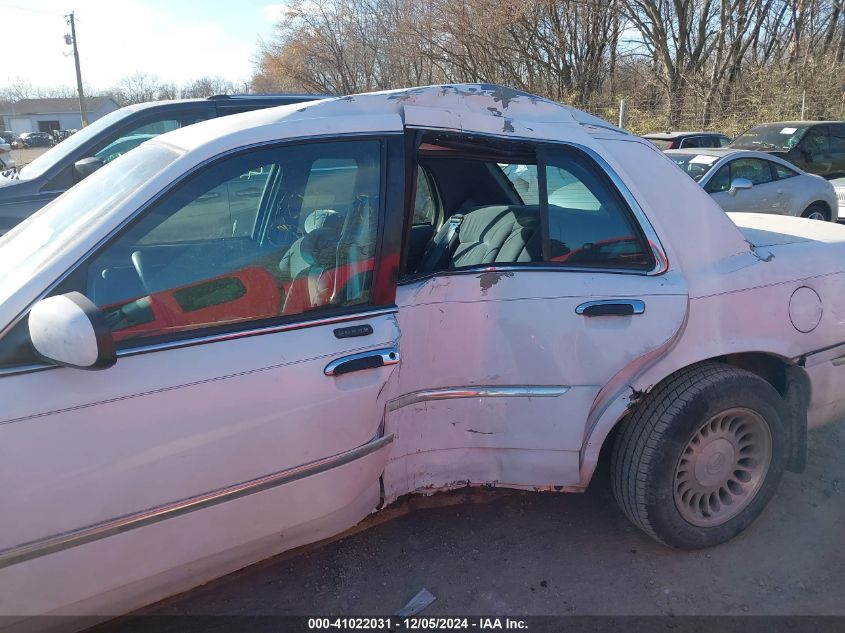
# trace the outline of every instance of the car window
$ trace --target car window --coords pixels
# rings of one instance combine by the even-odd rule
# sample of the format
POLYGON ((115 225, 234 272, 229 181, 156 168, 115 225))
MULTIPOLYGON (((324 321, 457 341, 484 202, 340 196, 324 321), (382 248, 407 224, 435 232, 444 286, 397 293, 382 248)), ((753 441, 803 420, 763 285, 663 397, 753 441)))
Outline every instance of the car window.
POLYGON ((845 125, 838 124, 829 126, 829 133, 830 151, 834 153, 845 153, 845 125))
POLYGON ((130 130, 122 132, 117 136, 106 142, 105 146, 93 155, 107 163, 136 147, 147 140, 154 137, 204 119, 206 117, 195 114, 184 117, 175 117, 172 113, 165 118, 152 120, 130 130))
POLYGON ((88 263, 85 294, 102 309, 118 343, 152 337, 172 337, 202 328, 299 315, 307 312, 369 303, 380 203, 380 141, 350 141, 318 143, 257 151, 219 161, 176 187, 88 263))
POLYGON ((252 235, 259 208, 265 193, 269 175, 274 167, 273 163, 255 167, 224 182, 214 188, 195 197, 140 239, 142 244, 167 244, 252 235))
POLYGON ((772 181, 772 174, 769 161, 753 158, 740 158, 731 161, 731 179, 744 178, 750 180, 754 186, 767 183, 772 181))
POLYGON ((738 149, 765 150, 777 150, 781 149, 787 151, 793 149, 807 132, 809 126, 802 124, 776 123, 756 126, 748 130, 736 138, 729 146, 738 149))
POLYGON ((429 180, 427 175, 422 168, 418 168, 416 183, 416 189, 415 202, 412 223, 415 225, 433 225, 436 219, 436 204, 429 180))
POLYGON ((688 175, 697 182, 701 180, 711 170, 713 166, 719 159, 719 157, 706 154, 692 153, 674 153, 666 155, 688 175))
POLYGON ((715 193, 728 191, 730 188, 731 176, 730 167, 730 163, 724 165, 717 171, 706 185, 704 190, 708 193, 715 193))
POLYGON ((514 189, 524 204, 529 205, 537 205, 540 201, 540 195, 536 165, 498 163, 499 166, 510 181, 514 189))
POLYGON ((730 144, 732 141, 729 137, 723 136, 718 136, 718 141, 715 147, 724 147, 730 144))
POLYGON ((673 144, 673 140, 669 139, 653 138, 648 137, 644 137, 659 149, 662 150, 670 149, 673 144))
POLYGON ((781 180, 793 177, 799 175, 796 171, 778 163, 771 163, 771 164, 775 171, 777 180, 781 180))
POLYGON ((547 261, 577 266, 599 267, 645 268, 651 266, 652 259, 622 199, 597 168, 578 156, 565 152, 552 152, 546 164, 546 182, 548 202, 548 225, 549 249, 547 261))
POLYGON ((829 141, 827 132, 825 126, 818 126, 810 129, 806 134, 802 142, 802 148, 815 153, 821 153, 829 151, 829 141))
POLYGON ((698 148, 707 147, 710 145, 705 141, 707 140, 697 136, 693 137, 684 138, 681 142, 679 148, 683 149, 692 148, 698 148))

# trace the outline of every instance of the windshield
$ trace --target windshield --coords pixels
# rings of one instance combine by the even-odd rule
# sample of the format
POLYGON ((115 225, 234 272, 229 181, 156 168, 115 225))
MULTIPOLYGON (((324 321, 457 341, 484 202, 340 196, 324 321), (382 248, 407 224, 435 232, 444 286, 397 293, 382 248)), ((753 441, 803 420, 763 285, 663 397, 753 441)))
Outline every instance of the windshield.
POLYGON ((705 154, 673 154, 669 156, 673 162, 681 168, 686 173, 697 182, 701 180, 712 168, 715 163, 719 160, 719 157, 705 154))
POLYGON ((132 114, 134 110, 130 108, 121 108, 99 119, 93 123, 65 139, 21 169, 19 175, 20 179, 26 180, 35 178, 43 174, 54 165, 73 153, 76 149, 90 141, 104 130, 132 114))
POLYGON ((180 156, 173 150, 157 145, 146 145, 103 167, 0 238, 0 300, 38 272, 54 257, 80 236, 97 217, 105 215, 126 197, 180 156))
POLYGON ((767 124, 756 126, 745 132, 730 144, 732 148, 766 150, 779 150, 788 151, 797 145, 809 126, 792 124, 767 124))

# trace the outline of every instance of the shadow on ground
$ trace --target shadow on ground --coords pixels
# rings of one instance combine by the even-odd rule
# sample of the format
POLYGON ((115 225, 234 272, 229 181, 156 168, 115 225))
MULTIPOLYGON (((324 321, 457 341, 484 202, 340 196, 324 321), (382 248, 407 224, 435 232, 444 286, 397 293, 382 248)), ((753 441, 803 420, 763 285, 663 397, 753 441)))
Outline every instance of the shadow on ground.
POLYGON ((391 615, 424 587, 437 597, 423 615, 467 614, 502 615, 749 615, 845 615, 845 543, 845 462, 842 458, 845 435, 845 423, 811 433, 809 469, 803 475, 787 474, 773 502, 750 529, 728 544, 705 551, 677 552, 655 543, 635 529, 617 509, 609 490, 606 464, 600 469, 589 491, 584 495, 495 491, 459 491, 412 503, 423 507, 407 513, 403 507, 391 511, 399 517, 385 522, 374 516, 370 528, 320 546, 284 554, 152 606, 139 613, 154 615, 391 615))

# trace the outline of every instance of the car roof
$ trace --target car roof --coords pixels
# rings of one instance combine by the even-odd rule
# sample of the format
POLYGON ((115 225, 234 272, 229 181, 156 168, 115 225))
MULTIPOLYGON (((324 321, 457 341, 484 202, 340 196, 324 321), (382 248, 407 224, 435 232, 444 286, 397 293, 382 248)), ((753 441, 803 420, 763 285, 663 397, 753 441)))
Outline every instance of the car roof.
POLYGON ((389 122, 401 118, 406 125, 448 129, 489 130, 493 133, 514 133, 514 121, 525 122, 523 137, 546 137, 551 134, 546 125, 571 124, 580 126, 588 133, 613 133, 633 137, 630 133, 586 112, 515 89, 489 84, 446 84, 366 93, 318 100, 291 105, 266 108, 219 118, 184 127, 159 137, 154 141, 172 145, 187 151, 223 137, 238 134, 246 135, 247 131, 273 127, 282 137, 286 136, 276 125, 304 124, 330 120, 337 126, 350 125, 348 118, 368 121, 384 130, 389 129, 389 122), (347 123, 338 123, 338 117, 347 117, 347 123))
POLYGON ((727 136, 721 132, 705 131, 698 132, 692 131, 668 131, 666 132, 657 132, 645 134, 644 133, 643 138, 650 139, 666 139, 664 140, 674 139, 685 136, 727 136))
POLYGON ((735 154, 744 154, 753 157, 763 158, 768 160, 772 157, 768 153, 749 150, 726 147, 724 148, 692 148, 672 149, 663 151, 668 155, 700 155, 713 156, 721 158, 735 154))
MULTIPOLYGON (((726 148, 697 148, 664 150, 663 153, 669 156, 697 155, 712 156, 719 159, 719 163, 728 158, 744 157, 764 160, 788 167, 794 171, 804 174, 803 171, 791 163, 782 158, 766 152, 725 147, 726 148)), ((714 160, 713 165, 718 164, 714 160)))
POLYGON ((270 94, 242 94, 232 95, 222 94, 201 98, 196 98, 150 101, 124 106, 123 109, 130 111, 140 111, 149 108, 173 105, 206 103, 210 101, 223 105, 230 105, 234 106, 259 104, 267 107, 278 106, 330 98, 331 95, 296 93, 274 93, 270 94))
POLYGON ((824 124, 843 123, 842 121, 824 120, 804 120, 802 121, 789 121, 767 122, 756 124, 751 129, 764 126, 808 126, 824 124))

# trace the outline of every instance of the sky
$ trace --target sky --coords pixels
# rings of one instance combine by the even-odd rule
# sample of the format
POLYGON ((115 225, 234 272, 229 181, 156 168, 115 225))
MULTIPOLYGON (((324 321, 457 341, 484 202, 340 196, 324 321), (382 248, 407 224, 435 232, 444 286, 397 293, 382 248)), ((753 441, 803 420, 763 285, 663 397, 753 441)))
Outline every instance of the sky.
POLYGON ((83 81, 96 90, 105 89, 122 78, 140 72, 157 76, 163 81, 180 84, 204 76, 219 76, 237 83, 247 81, 253 72, 253 62, 260 40, 269 40, 284 4, 255 0, 0 0, 0 48, 4 61, 0 66, 0 89, 8 87, 21 79, 37 87, 75 86, 74 64, 70 46, 64 44, 64 35, 70 31, 63 16, 74 10, 77 21, 77 35, 83 81))

